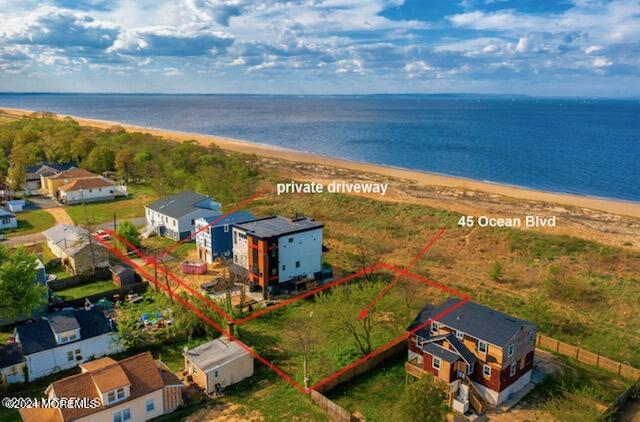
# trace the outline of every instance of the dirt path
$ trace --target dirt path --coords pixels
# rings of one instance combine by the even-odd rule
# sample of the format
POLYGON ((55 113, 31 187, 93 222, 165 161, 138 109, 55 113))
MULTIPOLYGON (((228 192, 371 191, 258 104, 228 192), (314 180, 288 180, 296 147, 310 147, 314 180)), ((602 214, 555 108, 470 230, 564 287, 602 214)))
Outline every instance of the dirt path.
POLYGON ((247 411, 242 406, 235 404, 223 404, 205 408, 196 412, 185 419, 185 422, 214 421, 241 422, 256 422, 265 421, 264 417, 255 411, 247 411))
POLYGON ((76 224, 63 207, 58 207, 56 208, 48 208, 44 210, 53 216, 57 224, 61 224, 74 225, 76 224))

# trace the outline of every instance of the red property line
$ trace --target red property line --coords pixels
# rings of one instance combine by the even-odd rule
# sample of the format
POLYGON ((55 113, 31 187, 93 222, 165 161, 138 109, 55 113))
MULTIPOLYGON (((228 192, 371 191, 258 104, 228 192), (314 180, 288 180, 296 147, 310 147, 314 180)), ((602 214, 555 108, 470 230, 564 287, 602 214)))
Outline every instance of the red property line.
POLYGON ((174 250, 182 244, 190 240, 195 236, 201 232, 207 229, 228 216, 246 207, 246 206, 254 201, 263 197, 268 193, 268 189, 260 192, 248 199, 242 202, 238 205, 232 210, 226 213, 221 215, 215 219, 207 225, 203 227, 191 234, 186 238, 169 247, 157 257, 160 258, 174 250))
POLYGON ((373 272, 377 270, 381 267, 380 263, 370 266, 350 275, 326 284, 322 286, 281 302, 277 304, 255 312, 247 317, 235 321, 236 325, 240 325, 287 305, 302 299, 313 295, 319 292, 354 279, 363 275, 368 272, 373 272))
POLYGON ((398 268, 389 264, 384 263, 380 263, 379 266, 402 275, 406 277, 414 279, 422 282, 434 287, 438 288, 451 294, 462 298, 467 301, 471 300, 470 296, 467 294, 438 282, 408 271, 398 268))
POLYGON ((172 297, 184 306, 188 308, 204 321, 220 332, 221 334, 226 336, 232 341, 236 342, 256 359, 278 374, 282 378, 292 386, 304 394, 309 393, 304 388, 289 375, 263 357, 233 335, 229 329, 225 330, 217 323, 203 313, 199 309, 179 295, 177 295, 168 287, 161 283, 145 270, 109 243, 96 237, 99 242, 126 263, 134 268, 156 285, 164 290, 172 297))
POLYGON ((143 253, 134 245, 112 230, 106 230, 104 231, 116 238, 134 252, 141 258, 146 261, 147 265, 158 265, 158 269, 168 277, 204 302, 228 321, 233 322, 234 318, 207 297, 204 296, 199 292, 177 277, 171 272, 162 263, 158 263, 158 259, 155 259, 143 253))
MULTIPOLYGON (((362 309, 358 316, 359 320, 363 319, 368 313, 382 298, 386 293, 398 283, 401 277, 401 273, 397 273, 396 278, 383 289, 364 309, 362 309)), ((418 261, 430 248, 445 232, 445 228, 441 228, 432 239, 428 242, 411 262, 405 267, 405 271, 407 271, 417 263, 418 261)))

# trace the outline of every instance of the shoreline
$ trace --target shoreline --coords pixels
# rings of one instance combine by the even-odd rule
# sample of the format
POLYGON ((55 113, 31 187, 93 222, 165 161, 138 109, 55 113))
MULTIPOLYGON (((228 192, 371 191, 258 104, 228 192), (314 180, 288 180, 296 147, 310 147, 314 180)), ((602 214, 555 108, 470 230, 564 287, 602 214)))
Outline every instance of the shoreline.
MULTIPOLYGON (((595 197, 583 195, 547 191, 491 182, 444 175, 422 171, 356 161, 247 141, 219 136, 148 127, 105 120, 85 118, 77 116, 53 113, 60 117, 71 117, 81 125, 105 129, 115 126, 120 126, 126 130, 146 133, 179 141, 194 140, 204 145, 215 144, 222 149, 245 154, 253 154, 264 157, 275 159, 336 167, 358 172, 373 174, 412 181, 425 186, 439 186, 474 191, 478 191, 520 200, 536 201, 596 210, 614 214, 640 218, 640 202, 595 197)), ((10 116, 22 117, 31 114, 35 111, 5 107, 0 107, 0 111, 4 111, 10 116)))

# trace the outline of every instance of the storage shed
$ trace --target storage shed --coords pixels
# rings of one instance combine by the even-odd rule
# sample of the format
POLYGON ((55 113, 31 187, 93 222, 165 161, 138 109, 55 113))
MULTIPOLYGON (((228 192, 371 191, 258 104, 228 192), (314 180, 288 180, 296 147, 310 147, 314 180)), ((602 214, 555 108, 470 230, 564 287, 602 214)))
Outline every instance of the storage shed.
POLYGON ((134 284, 138 282, 138 276, 134 270, 130 266, 123 264, 117 264, 109 268, 112 274, 112 279, 115 284, 121 287, 130 285, 134 284))
POLYGON ((237 342, 223 337, 217 339, 182 353, 185 359, 185 367, 187 374, 191 376, 194 382, 207 393, 215 393, 228 386, 236 383, 253 375, 254 365, 252 355, 237 342))

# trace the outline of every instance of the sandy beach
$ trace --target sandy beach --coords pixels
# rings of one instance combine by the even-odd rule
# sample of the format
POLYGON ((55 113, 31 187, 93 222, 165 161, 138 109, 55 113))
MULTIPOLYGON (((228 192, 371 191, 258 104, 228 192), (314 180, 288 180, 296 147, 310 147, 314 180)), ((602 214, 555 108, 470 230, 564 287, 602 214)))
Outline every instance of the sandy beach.
MULTIPOLYGON (((179 141, 194 140, 204 145, 215 144, 223 149, 268 158, 312 165, 334 167, 344 169, 350 172, 377 175, 414 182, 421 186, 433 186, 498 195, 517 200, 533 201, 556 204, 571 207, 591 209, 611 214, 640 218, 640 203, 634 202, 543 191, 434 174, 426 172, 390 167, 353 161, 314 154, 222 137, 152 128, 109 121, 84 118, 76 116, 58 115, 60 117, 71 117, 82 125, 106 129, 117 125, 129 131, 143 132, 179 141)), ((2 107, 2 112, 12 116, 26 116, 34 111, 2 107)))

